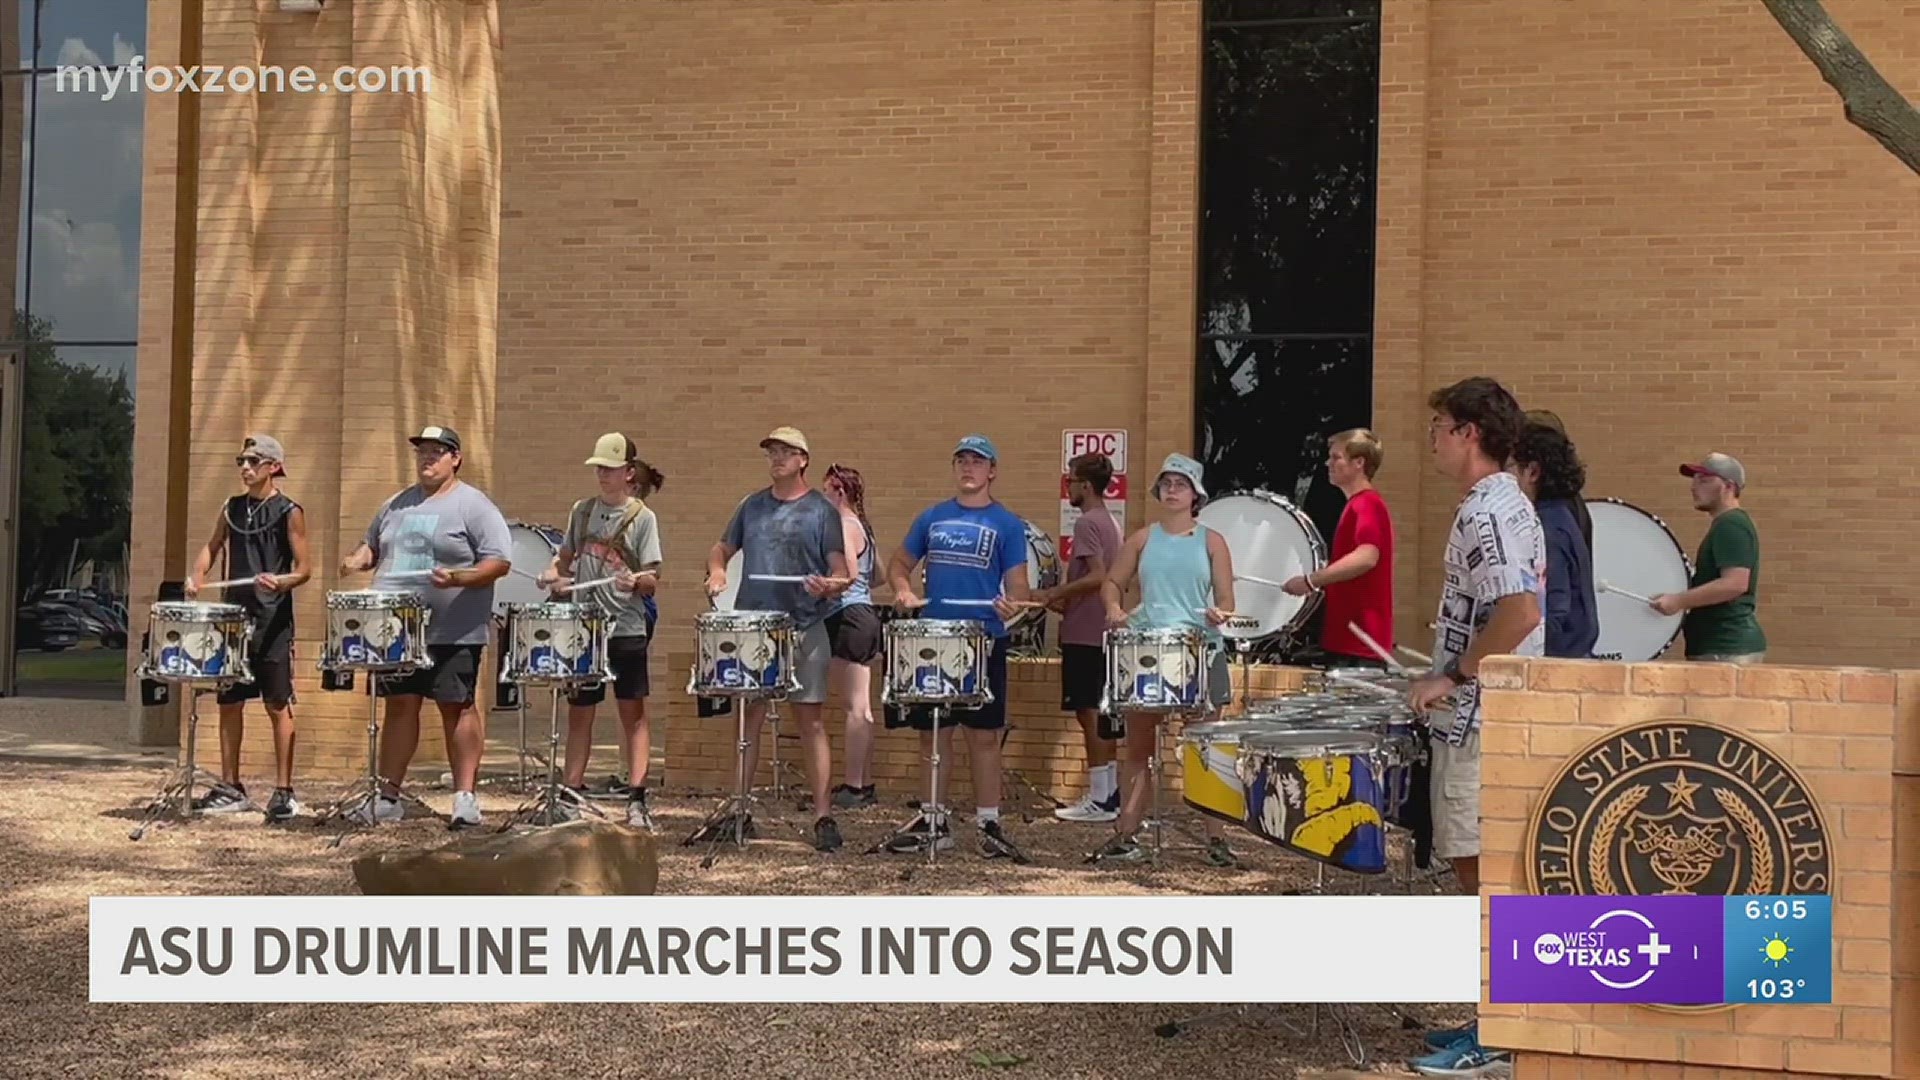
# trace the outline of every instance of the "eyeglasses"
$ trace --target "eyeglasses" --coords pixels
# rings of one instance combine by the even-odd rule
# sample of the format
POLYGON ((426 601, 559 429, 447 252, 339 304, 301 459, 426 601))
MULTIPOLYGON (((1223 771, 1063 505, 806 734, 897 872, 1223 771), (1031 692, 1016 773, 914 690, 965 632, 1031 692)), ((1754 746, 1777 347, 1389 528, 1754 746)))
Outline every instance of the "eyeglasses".
POLYGON ((236 466, 244 468, 257 468, 266 460, 256 455, 240 455, 235 458, 235 462, 236 466))
POLYGON ((777 460, 804 454, 804 452, 796 448, 781 444, 774 444, 764 448, 764 452, 767 458, 777 460))
POLYGON ((1447 417, 1435 416, 1428 421, 1427 430, 1430 435, 1437 433, 1444 428, 1449 433, 1456 433, 1471 423, 1464 421, 1449 421, 1447 417))
POLYGON ((429 443, 423 443, 413 447, 413 453, 416 458, 427 460, 435 460, 451 452, 444 445, 429 443))

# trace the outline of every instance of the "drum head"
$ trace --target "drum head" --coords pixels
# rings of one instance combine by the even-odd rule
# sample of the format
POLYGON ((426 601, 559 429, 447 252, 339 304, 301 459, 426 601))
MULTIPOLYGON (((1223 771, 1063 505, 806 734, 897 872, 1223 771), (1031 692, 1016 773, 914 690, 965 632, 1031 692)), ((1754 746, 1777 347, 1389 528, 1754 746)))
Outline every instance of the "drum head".
POLYGON ((1298 629, 1311 614, 1312 597, 1289 596, 1278 586, 1290 578, 1323 568, 1327 549, 1313 522, 1284 498, 1262 492, 1228 494, 1208 502, 1199 513, 1198 521, 1222 534, 1231 554, 1235 579, 1233 587, 1236 612, 1256 620, 1253 628, 1221 627, 1224 636, 1257 640, 1298 629))
POLYGON ((1382 743, 1377 735, 1351 730, 1319 729, 1268 733, 1254 733, 1243 738, 1242 745, 1249 750, 1294 760, 1299 760, 1376 751, 1382 743))
POLYGON ((1592 554, 1599 633, 1594 649, 1595 658, 1639 662, 1654 660, 1678 638, 1683 616, 1662 616, 1640 601, 1598 589, 1601 581, 1644 597, 1686 590, 1692 569, 1683 548, 1659 518, 1618 499, 1588 499, 1587 506, 1593 525, 1592 554))
MULTIPOLYGON (((1059 562, 1055 543, 1052 536, 1030 521, 1025 521, 1027 550, 1026 568, 1029 588, 1035 590, 1054 587, 1062 582, 1062 569, 1059 562)), ((1044 610, 1028 608, 1021 611, 1004 624, 1010 629, 1045 620, 1044 610)))
POLYGON ((549 598, 548 591, 536 584, 536 578, 548 568, 564 540, 564 534, 548 526, 512 521, 508 523, 511 540, 511 572, 496 581, 494 587, 494 614, 504 618, 510 605, 531 605, 545 603, 549 598))
POLYGON ((744 572, 743 552, 737 550, 731 557, 725 569, 727 583, 725 588, 713 598, 714 610, 729 611, 733 610, 744 572))

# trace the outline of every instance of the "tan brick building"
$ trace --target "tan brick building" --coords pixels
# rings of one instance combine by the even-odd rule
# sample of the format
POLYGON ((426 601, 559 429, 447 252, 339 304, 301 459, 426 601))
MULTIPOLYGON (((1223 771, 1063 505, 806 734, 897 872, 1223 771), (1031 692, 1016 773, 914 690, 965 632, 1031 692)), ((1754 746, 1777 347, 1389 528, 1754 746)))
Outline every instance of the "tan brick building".
MULTIPOLYGON (((319 15, 282 13, 271 0, 152 0, 148 63, 425 66, 431 93, 151 95, 147 107, 134 546, 135 596, 180 575, 232 477, 230 457, 242 431, 273 430, 294 455, 292 489, 309 510, 321 576, 299 601, 302 657, 316 656, 322 591, 379 500, 406 481, 405 430, 443 419, 471 445, 466 473, 517 519, 554 522, 591 481, 580 461, 600 431, 625 430, 669 480, 656 500, 668 562, 660 634, 673 649, 687 636, 703 556, 736 499, 765 480, 755 441, 780 422, 804 428, 818 455, 863 469, 883 546, 892 547, 913 511, 945 494, 947 450, 967 430, 988 431, 1003 449, 1000 495, 1027 519, 1054 528, 1061 428, 1126 427, 1138 477, 1169 450, 1194 450, 1202 7, 1196 0, 865 3, 332 0, 319 15)), ((1387 0, 1381 34, 1371 419, 1389 448, 1381 483, 1400 530, 1400 634, 1422 644, 1453 494, 1424 461, 1425 393, 1455 378, 1486 372, 1565 419, 1590 467, 1589 494, 1619 496, 1662 515, 1690 548, 1703 531, 1673 465, 1714 447, 1744 458, 1766 553, 1761 612, 1778 662, 1902 664, 1920 641, 1907 569, 1920 560, 1904 497, 1918 476, 1903 436, 1920 401, 1913 177, 1861 132, 1756 0, 1649 6, 1624 0, 1387 0)), ((1920 2, 1835 0, 1829 6, 1890 78, 1920 96, 1920 2)), ((352 701, 304 681, 304 746, 335 767, 361 752, 352 701)), ((1135 483, 1130 524, 1147 508, 1135 483)))

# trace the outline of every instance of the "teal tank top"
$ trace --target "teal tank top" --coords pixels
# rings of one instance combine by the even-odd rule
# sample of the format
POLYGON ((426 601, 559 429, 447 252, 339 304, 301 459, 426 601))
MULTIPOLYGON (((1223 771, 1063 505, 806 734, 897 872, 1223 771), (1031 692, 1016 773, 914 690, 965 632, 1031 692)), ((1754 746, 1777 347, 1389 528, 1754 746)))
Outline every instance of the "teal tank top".
POLYGON ((1180 537, 1166 532, 1158 523, 1152 526, 1139 561, 1138 573, 1143 603, 1129 623, 1136 629, 1198 628, 1204 630, 1210 643, 1220 643, 1221 634, 1208 624, 1202 612, 1213 604, 1211 563, 1207 545, 1207 527, 1198 523, 1191 533, 1180 537))
POLYGON ((831 610, 837 612, 858 604, 871 604, 873 581, 877 567, 874 539, 871 529, 863 524, 865 546, 854 572, 855 582, 840 597, 831 610))

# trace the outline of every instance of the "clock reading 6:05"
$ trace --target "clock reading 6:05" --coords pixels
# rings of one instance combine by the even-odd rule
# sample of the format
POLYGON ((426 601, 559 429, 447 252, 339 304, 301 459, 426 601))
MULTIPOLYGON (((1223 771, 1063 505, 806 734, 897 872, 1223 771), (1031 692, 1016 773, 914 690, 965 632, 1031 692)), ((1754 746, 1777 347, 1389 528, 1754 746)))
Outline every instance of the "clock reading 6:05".
POLYGON ((1769 903, 1750 899, 1745 906, 1745 916, 1749 919, 1771 918, 1778 919, 1805 919, 1808 914, 1806 901, 1799 899, 1774 898, 1769 903))

